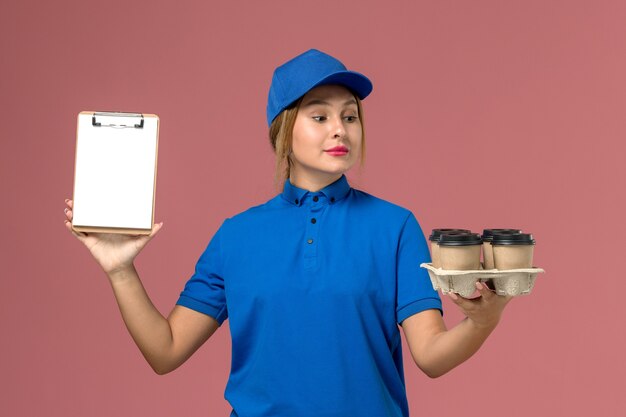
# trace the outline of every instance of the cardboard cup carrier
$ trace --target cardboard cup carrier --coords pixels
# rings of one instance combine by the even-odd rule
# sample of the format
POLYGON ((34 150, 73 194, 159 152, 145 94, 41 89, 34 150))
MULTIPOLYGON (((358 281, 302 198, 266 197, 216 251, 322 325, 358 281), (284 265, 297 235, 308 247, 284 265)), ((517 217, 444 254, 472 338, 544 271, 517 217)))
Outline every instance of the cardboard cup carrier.
POLYGON ((484 282, 499 295, 505 295, 516 296, 529 294, 533 288, 537 275, 546 271, 540 268, 532 267, 532 259, 535 242, 531 234, 524 234, 518 229, 487 229, 495 232, 490 235, 490 248, 493 248, 493 260, 495 268, 484 269, 480 262, 480 251, 483 246, 483 240, 480 234, 476 234, 458 231, 440 232, 438 245, 433 245, 433 236, 431 235, 431 247, 438 246, 439 267, 424 262, 420 266, 427 269, 433 286, 435 290, 441 289, 443 294, 453 292, 465 297, 471 296, 476 291, 475 282, 484 282))

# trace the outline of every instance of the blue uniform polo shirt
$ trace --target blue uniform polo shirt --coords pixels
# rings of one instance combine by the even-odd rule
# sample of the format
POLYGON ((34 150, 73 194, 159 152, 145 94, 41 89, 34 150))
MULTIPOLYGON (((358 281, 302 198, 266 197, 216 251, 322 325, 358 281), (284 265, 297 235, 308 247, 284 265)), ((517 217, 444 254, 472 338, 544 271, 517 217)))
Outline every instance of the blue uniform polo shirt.
POLYGON ((283 192, 264 204, 253 207, 224 221, 197 262, 195 272, 186 284, 177 304, 214 317, 221 325, 228 317, 232 339, 232 364, 225 395, 233 409, 231 417, 285 417, 408 416, 399 325, 407 317, 427 309, 441 309, 441 301, 420 263, 430 261, 428 246, 417 220, 410 211, 349 186, 347 178, 343 177, 316 193, 301 189, 286 181, 283 192))

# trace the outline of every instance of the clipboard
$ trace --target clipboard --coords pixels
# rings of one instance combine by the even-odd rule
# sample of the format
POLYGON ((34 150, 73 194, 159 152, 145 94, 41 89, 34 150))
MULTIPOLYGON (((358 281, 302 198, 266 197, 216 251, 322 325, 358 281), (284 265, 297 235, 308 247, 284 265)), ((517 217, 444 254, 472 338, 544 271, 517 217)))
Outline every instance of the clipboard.
POLYGON ((72 229, 79 232, 117 233, 139 235, 150 234, 153 226, 155 202, 158 147, 159 117, 153 114, 83 111, 78 114, 74 184, 72 229))

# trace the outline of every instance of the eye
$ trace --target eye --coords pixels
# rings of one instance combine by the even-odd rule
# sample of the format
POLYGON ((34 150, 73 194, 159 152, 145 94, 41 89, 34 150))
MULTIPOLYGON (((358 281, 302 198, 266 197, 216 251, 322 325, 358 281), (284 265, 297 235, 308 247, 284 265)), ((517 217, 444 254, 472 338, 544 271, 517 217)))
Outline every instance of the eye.
POLYGON ((325 116, 313 116, 312 118, 317 121, 320 122, 321 122, 327 119, 327 117, 325 116))
POLYGON ((358 118, 357 116, 346 116, 345 119, 350 123, 351 123, 355 122, 358 118))

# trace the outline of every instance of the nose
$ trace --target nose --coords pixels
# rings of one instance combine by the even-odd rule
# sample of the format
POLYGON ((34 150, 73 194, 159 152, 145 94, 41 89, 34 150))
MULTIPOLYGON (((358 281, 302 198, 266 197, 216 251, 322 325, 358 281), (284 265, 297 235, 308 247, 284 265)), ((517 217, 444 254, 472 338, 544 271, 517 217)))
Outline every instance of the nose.
POLYGON ((334 124, 332 125, 333 133, 333 137, 344 137, 346 133, 345 127, 343 123, 343 119, 340 117, 336 117, 335 120, 334 124))

